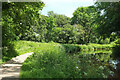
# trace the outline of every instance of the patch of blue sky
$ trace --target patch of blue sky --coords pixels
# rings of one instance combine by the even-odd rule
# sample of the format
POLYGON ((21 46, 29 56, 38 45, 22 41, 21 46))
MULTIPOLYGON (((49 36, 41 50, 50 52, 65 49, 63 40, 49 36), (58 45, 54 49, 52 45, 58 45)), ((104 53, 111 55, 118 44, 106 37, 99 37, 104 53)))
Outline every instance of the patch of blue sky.
POLYGON ((42 11, 39 12, 43 15, 46 15, 47 17, 47 13, 50 11, 53 11, 54 13, 61 14, 65 15, 69 17, 72 17, 73 12, 79 7, 80 7, 84 6, 82 7, 90 6, 94 4, 94 0, 42 0, 45 4, 45 6, 42 11))

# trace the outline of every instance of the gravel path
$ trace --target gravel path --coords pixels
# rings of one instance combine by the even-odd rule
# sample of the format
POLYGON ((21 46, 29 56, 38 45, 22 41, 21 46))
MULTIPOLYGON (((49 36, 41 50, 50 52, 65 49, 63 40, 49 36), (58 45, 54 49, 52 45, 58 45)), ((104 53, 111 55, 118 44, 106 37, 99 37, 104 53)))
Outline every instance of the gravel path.
POLYGON ((6 79, 11 78, 19 78, 19 74, 20 70, 21 67, 23 62, 25 61, 27 57, 33 54, 33 52, 29 53, 27 53, 16 57, 11 59, 12 60, 5 62, 7 63, 2 64, 0 68, 0 79, 4 78, 8 78, 6 79))

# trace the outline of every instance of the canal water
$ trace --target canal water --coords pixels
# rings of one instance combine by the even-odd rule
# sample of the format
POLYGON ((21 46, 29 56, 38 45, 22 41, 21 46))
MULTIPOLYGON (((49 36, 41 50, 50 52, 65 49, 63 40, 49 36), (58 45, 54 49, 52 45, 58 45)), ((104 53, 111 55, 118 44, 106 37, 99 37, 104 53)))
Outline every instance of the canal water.
POLYGON ((80 78, 115 78, 119 80, 120 80, 120 59, 119 57, 115 57, 112 53, 112 51, 90 51, 88 52, 82 52, 74 54, 72 54, 74 61, 75 59, 77 64, 76 66, 77 72, 81 74, 77 76, 81 77, 80 76, 82 77, 80 78))

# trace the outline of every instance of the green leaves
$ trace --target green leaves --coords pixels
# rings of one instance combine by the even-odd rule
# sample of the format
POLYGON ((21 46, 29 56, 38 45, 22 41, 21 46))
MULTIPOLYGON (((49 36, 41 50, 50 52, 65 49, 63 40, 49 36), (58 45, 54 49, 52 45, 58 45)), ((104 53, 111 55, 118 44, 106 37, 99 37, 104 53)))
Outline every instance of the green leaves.
POLYGON ((99 24, 97 29, 99 34, 105 38, 108 37, 110 37, 110 35, 113 31, 114 32, 120 31, 120 28, 117 26, 120 26, 119 21, 120 23, 120 19, 118 18, 120 18, 120 14, 119 13, 120 8, 119 5, 120 7, 120 2, 116 2, 114 3, 110 2, 104 3, 106 2, 98 2, 94 5, 97 5, 95 6, 97 10, 97 11, 101 13, 101 15, 96 18, 99 19, 95 21, 99 24))
MULTIPOLYGON (((33 47, 29 50, 33 49, 33 50, 35 53, 31 56, 27 58, 25 62, 24 62, 22 67, 21 70, 20 74, 20 78, 108 78, 106 77, 110 74, 109 70, 110 71, 104 64, 105 63, 107 63, 108 59, 109 61, 110 55, 112 53, 109 53, 105 51, 98 51, 93 52, 87 51, 83 53, 82 54, 79 49, 79 51, 78 50, 78 49, 79 47, 80 49, 82 45, 84 49, 90 48, 93 46, 97 46, 98 45, 98 47, 104 45, 95 44, 87 45, 83 45, 61 44, 63 45, 56 43, 39 43, 24 41, 20 41, 16 43, 19 44, 23 44, 23 43, 27 46, 33 47), (77 51, 79 52, 79 54, 75 54, 77 51), (100 62, 104 60, 106 62, 100 62)), ((18 46, 22 49, 24 48, 20 45, 18 46)), ((26 50, 28 50, 27 48, 26 50)))
POLYGON ((36 40, 34 39, 36 38, 32 39, 34 36, 34 33, 33 35, 34 30, 32 28, 37 25, 38 27, 37 21, 38 23, 38 17, 41 15, 37 12, 43 8, 44 4, 43 2, 35 2, 31 3, 27 2, 10 2, 12 3, 3 2, 2 5, 2 39, 3 55, 3 60, 7 60, 12 58, 13 57, 18 55, 18 54, 14 49, 14 45, 11 43, 9 42, 12 41, 21 39, 32 40, 36 40), (32 35, 32 38, 31 37, 32 35), (13 46, 10 46, 11 45, 13 46))
POLYGON ((71 24, 76 25, 74 24, 78 24, 82 26, 83 26, 84 29, 83 29, 85 33, 83 33, 85 34, 81 37, 84 38, 84 42, 87 42, 88 43, 93 41, 94 40, 94 36, 97 35, 92 33, 95 33, 95 27, 96 29, 95 25, 96 27, 95 22, 95 16, 97 15, 96 10, 93 6, 88 6, 90 7, 78 7, 76 11, 75 9, 75 13, 74 11, 73 16, 71 19, 71 24))
MULTIPOLYGON (((3 28, 3 41, 8 40, 6 39, 15 40, 15 38, 10 36, 14 35, 12 36, 17 36, 21 39, 23 39, 24 35, 25 37, 26 32, 30 31, 33 25, 35 26, 35 25, 39 26, 37 25, 39 24, 35 24, 39 21, 37 20, 40 14, 38 13, 40 9, 41 10, 43 8, 44 4, 43 2, 35 2, 31 3, 27 2, 16 3, 18 2, 14 3, 12 2, 10 3, 4 2, 2 5, 2 15, 3 13, 2 17, 3 25, 2 24, 3 28), (18 36, 20 35, 21 37, 18 36)), ((5 45, 4 43, 3 45, 5 45)), ((32 31, 31 32, 32 34, 32 31)))

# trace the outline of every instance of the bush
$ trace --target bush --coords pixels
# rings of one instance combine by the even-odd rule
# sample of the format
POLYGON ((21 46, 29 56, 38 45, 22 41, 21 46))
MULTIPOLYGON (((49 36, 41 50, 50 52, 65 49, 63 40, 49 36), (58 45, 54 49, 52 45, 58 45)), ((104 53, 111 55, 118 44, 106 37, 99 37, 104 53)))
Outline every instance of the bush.
POLYGON ((76 67, 75 61, 68 55, 66 55, 63 47, 61 45, 61 47, 55 44, 53 45, 54 44, 48 45, 50 44, 46 44, 46 47, 44 44, 44 46, 39 49, 41 50, 36 51, 34 55, 31 56, 26 60, 21 69, 21 72, 20 77, 23 78, 69 78, 74 77, 79 74, 75 73, 76 67))
POLYGON ((104 42, 104 40, 102 38, 100 41, 100 44, 103 44, 104 42))
POLYGON ((68 44, 63 44, 63 45, 65 49, 66 53, 72 53, 76 51, 76 49, 74 45, 68 44))
POLYGON ((102 40, 104 39, 101 39, 100 42, 102 44, 109 44, 110 42, 110 38, 106 38, 107 39, 102 40))
POLYGON ((90 45, 88 45, 88 48, 90 51, 95 49, 94 48, 94 47, 90 45))
POLYGON ((114 46, 115 45, 117 44, 114 42, 109 43, 114 46))
POLYGON ((120 38, 118 38, 118 39, 114 41, 115 42, 113 43, 120 44, 120 38))
MULTIPOLYGON (((95 77, 103 77, 102 75, 104 71, 105 70, 99 70, 99 68, 96 68, 94 64, 91 64, 90 60, 87 56, 89 55, 87 54, 92 54, 93 52, 88 51, 93 49, 93 47, 96 47, 96 49, 103 46, 104 45, 96 44, 83 45, 71 44, 61 44, 63 45, 56 43, 40 43, 24 41, 20 41, 20 44, 23 44, 29 46, 30 48, 34 53, 34 54, 27 58, 23 64, 22 68, 21 66, 20 78, 53 78, 78 78, 95 77), (94 71, 95 71, 95 74, 91 74, 91 72, 94 71), (75 54, 77 52, 82 52, 79 54, 75 54), (69 52, 73 53, 73 54, 67 54, 67 53, 71 53, 69 52), (81 54, 84 54, 84 56, 81 56, 81 54), (86 65, 80 65, 84 63, 86 65), (98 71, 102 71, 103 72, 98 72, 98 71), (84 70, 84 66, 86 66, 85 68, 84 70), (101 76, 97 75, 100 74, 101 76), (88 70, 93 70, 91 71, 88 70), (86 75, 81 75, 84 74, 86 75), (33 48, 35 49, 32 49, 33 48), (88 55, 85 55, 86 54, 88 55), (85 59, 82 59, 83 58, 85 59), (78 62, 79 61, 81 62, 78 62), (97 73, 99 74, 96 74, 97 73)), ((19 45, 20 46, 16 49, 21 48, 23 47, 19 45)), ((104 47, 107 46, 106 44, 104 47)), ((100 50, 98 53, 101 52, 100 50)), ((26 48, 25 50, 27 50, 26 48)))
POLYGON ((108 38, 107 38, 102 42, 105 44, 109 44, 110 43, 110 39, 108 38))
POLYGON ((86 45, 82 45, 84 51, 88 51, 88 46, 86 45))

